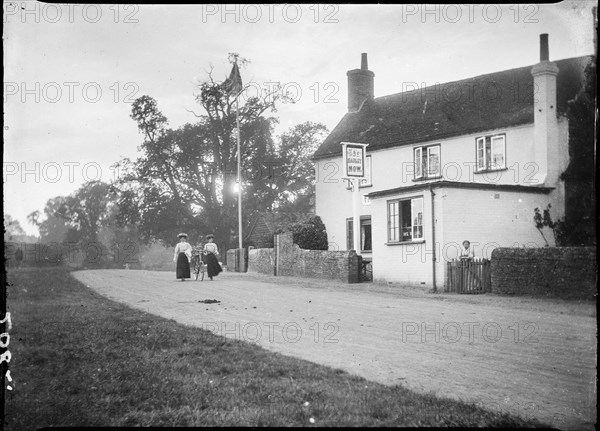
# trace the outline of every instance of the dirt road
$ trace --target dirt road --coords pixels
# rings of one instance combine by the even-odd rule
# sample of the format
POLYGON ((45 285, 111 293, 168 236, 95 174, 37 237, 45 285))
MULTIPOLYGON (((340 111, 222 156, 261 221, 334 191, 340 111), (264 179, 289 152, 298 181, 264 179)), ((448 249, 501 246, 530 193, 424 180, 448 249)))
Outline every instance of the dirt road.
POLYGON ((197 326, 227 337, 253 342, 268 349, 344 370, 387 385, 401 384, 414 390, 480 404, 484 408, 535 418, 560 429, 593 429, 596 419, 596 323, 595 304, 482 295, 427 294, 421 290, 365 284, 357 285, 223 272, 215 281, 178 281, 171 272, 112 270, 92 270, 72 273, 76 278, 103 295, 136 308, 189 325, 197 326), (213 299, 221 301, 217 303, 198 302, 213 299))

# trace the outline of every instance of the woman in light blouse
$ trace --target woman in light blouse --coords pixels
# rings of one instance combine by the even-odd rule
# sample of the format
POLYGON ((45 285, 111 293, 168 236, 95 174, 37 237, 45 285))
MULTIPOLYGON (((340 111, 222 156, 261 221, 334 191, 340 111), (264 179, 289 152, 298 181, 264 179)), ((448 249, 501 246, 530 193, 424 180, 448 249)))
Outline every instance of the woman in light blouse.
POLYGON ((207 242, 204 246, 203 254, 204 260, 207 265, 207 272, 210 279, 211 280, 221 272, 222 272, 222 268, 219 263, 217 257, 219 253, 217 245, 214 242, 214 235, 211 234, 206 236, 207 242))
POLYGON ((473 260, 474 258, 474 251, 472 247, 470 247, 470 241, 466 240, 464 240, 462 244, 462 247, 460 252, 460 256, 459 256, 461 260, 473 260))
POLYGON ((173 261, 176 262, 176 278, 183 281, 187 278, 191 278, 190 271, 190 262, 192 254, 192 247, 187 241, 187 234, 183 233, 179 233, 178 237, 180 241, 175 248, 173 261))

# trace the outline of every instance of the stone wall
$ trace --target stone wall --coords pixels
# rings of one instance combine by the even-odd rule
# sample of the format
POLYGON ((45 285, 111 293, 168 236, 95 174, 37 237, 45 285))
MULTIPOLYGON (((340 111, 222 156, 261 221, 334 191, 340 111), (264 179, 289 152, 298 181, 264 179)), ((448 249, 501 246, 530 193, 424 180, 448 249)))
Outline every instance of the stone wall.
POLYGON ((293 243, 293 234, 288 232, 276 236, 274 249, 276 265, 275 271, 276 275, 338 280, 349 283, 359 283, 359 273, 360 257, 353 251, 306 250, 293 243))
POLYGON ((291 233, 287 233, 276 236, 274 248, 250 249, 248 257, 248 271, 281 276, 292 276, 306 278, 314 278, 338 280, 349 283, 359 283, 359 275, 360 257, 353 251, 333 251, 307 250, 301 249, 293 242, 291 233))
POLYGON ((248 253, 248 272, 261 273, 261 274, 274 275, 275 270, 274 249, 272 248, 258 248, 254 249, 250 249, 248 253))
POLYGON ((593 299, 597 293, 596 282, 597 278, 596 247, 546 247, 544 248, 497 248, 492 252, 491 265, 491 281, 493 293, 517 295, 529 295, 569 299, 593 299))

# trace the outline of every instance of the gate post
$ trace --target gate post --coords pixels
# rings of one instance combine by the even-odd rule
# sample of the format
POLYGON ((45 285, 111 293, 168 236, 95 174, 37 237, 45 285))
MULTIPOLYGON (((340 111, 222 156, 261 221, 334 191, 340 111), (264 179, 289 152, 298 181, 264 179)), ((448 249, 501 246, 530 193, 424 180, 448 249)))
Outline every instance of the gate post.
POLYGON ((463 293, 464 278, 464 266, 463 262, 460 258, 458 261, 458 271, 459 279, 457 285, 457 293, 463 293))

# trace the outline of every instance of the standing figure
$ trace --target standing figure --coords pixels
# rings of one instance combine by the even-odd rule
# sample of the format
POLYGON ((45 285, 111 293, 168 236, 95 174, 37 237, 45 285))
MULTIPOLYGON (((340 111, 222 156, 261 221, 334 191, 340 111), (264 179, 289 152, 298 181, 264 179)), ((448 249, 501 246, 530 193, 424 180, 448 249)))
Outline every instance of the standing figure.
POLYGON ((176 278, 183 281, 187 278, 191 278, 190 271, 190 262, 192 254, 192 247, 187 241, 187 234, 183 233, 179 233, 178 237, 180 241, 175 248, 173 261, 176 262, 176 278))
POLYGON ((214 235, 211 234, 206 237, 207 242, 204 246, 203 255, 204 260, 207 265, 207 272, 210 279, 211 280, 221 272, 222 272, 222 268, 219 263, 217 257, 219 253, 217 245, 214 242, 214 235))
POLYGON ((462 248, 460 252, 460 256, 459 256, 461 260, 472 260, 474 257, 474 252, 472 247, 470 247, 470 241, 466 240, 462 242, 462 248))

